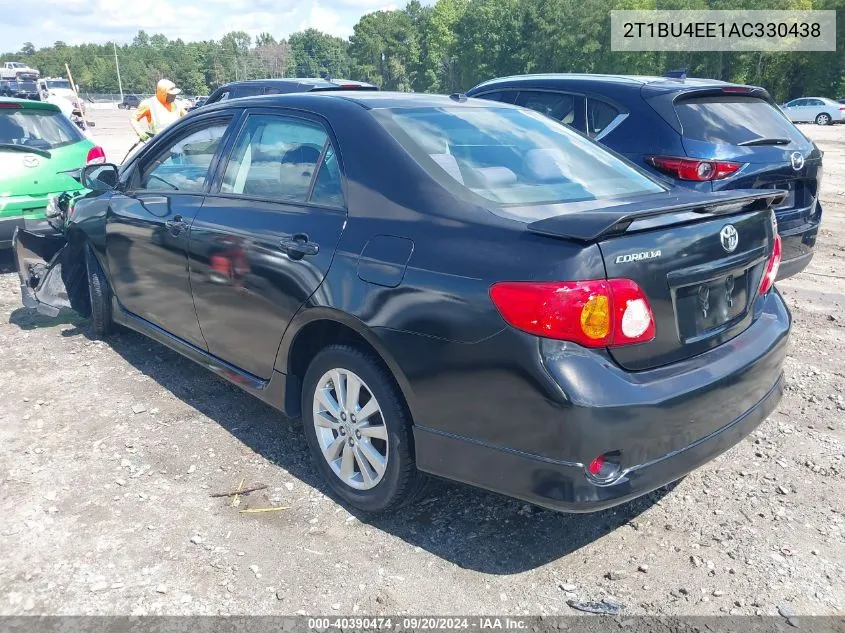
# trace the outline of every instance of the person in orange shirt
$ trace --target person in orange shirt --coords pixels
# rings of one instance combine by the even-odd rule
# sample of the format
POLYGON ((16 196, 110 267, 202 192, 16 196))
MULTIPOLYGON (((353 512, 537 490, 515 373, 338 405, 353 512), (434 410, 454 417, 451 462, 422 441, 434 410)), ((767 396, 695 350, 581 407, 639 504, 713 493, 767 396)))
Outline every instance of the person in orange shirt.
POLYGON ((133 127, 141 139, 145 140, 156 134, 186 114, 185 110, 176 103, 176 97, 182 92, 171 80, 161 79, 157 83, 155 96, 146 99, 141 102, 134 116, 131 120, 133 127), (147 125, 146 130, 140 125, 141 121, 146 121, 147 125))

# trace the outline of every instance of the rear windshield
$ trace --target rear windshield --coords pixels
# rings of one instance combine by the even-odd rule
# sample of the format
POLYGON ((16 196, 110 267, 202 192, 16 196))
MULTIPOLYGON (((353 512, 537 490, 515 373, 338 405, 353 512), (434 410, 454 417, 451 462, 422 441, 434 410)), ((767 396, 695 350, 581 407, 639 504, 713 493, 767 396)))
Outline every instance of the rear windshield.
POLYGON ((718 96, 685 99, 675 103, 675 108, 681 124, 684 136, 690 139, 715 143, 733 145, 757 139, 785 138, 798 143, 804 142, 804 138, 791 122, 775 107, 766 101, 758 98, 738 96, 718 96))
POLYGON ((47 87, 50 89, 70 89, 70 84, 68 80, 47 80, 47 87))
POLYGON ((505 205, 546 204, 605 199, 664 191, 664 187, 596 144, 543 115, 529 110, 492 107, 438 107, 374 110, 375 116, 409 153, 437 180, 452 187, 456 183, 465 190, 490 201, 505 205))
POLYGON ((25 109, 0 109, 0 144, 9 144, 24 145, 39 149, 50 150, 82 140, 81 134, 69 119, 59 112, 23 108, 25 109))

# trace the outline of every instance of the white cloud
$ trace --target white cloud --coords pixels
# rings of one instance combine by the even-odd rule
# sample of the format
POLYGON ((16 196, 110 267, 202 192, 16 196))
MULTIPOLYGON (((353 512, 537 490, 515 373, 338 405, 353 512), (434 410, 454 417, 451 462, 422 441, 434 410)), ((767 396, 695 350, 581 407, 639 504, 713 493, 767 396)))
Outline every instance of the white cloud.
MULTIPOLYGON (((144 0, 29 0, 25 3, 18 0, 0 0, 0 51, 18 50, 27 41, 38 47, 48 46, 58 40, 73 44, 93 42, 101 43, 113 40, 128 44, 141 28, 149 34, 161 33, 171 39, 181 38, 186 41, 217 39, 234 30, 243 30, 253 36, 266 31, 278 38, 286 37, 296 30, 314 28, 341 37, 352 35, 353 27, 364 13, 377 10, 392 9, 406 2, 396 3, 385 0, 144 0)), ((424 0, 428 5, 435 0, 424 0)))
POLYGON ((341 15, 331 9, 322 7, 315 1, 311 6, 307 18, 303 20, 299 23, 299 30, 313 28, 329 34, 341 37, 347 37, 352 34, 352 25, 343 22, 341 15))

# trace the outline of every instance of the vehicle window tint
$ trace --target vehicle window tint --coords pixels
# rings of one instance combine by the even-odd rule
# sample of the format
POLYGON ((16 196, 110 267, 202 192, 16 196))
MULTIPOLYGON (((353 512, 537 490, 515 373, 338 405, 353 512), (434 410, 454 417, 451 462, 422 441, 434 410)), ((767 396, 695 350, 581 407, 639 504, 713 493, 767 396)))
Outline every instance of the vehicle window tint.
MULTIPOLYGON (((597 200, 665 191, 663 186, 574 131, 532 110, 507 108, 491 105, 475 107, 433 107, 372 110, 372 114, 434 179, 458 194, 468 191, 490 202, 518 206, 597 200)), ((523 212, 542 215, 542 208, 523 212)))
POLYGON ((39 149, 50 150, 80 141, 83 137, 76 127, 65 116, 58 112, 23 108, 21 109, 0 109, 0 143, 27 146, 39 149))
POLYGON ((512 90, 491 92, 482 94, 476 98, 513 104, 516 101, 517 91, 512 90))
POLYGON ((263 93, 264 95, 275 94, 283 94, 283 92, 279 87, 273 86, 267 86, 263 88, 263 93))
POLYGON ((736 144, 761 138, 786 138, 798 143, 804 142, 803 136, 791 122, 775 107, 766 101, 755 97, 727 96, 691 98, 676 102, 675 108, 685 136, 689 139, 721 144, 736 144))
POLYGON ((229 124, 216 123, 181 138, 160 154, 148 165, 144 168, 139 188, 154 190, 168 190, 184 192, 201 192, 212 160, 229 124))
POLYGON ((516 104, 536 111, 564 124, 574 126, 576 121, 576 108, 581 99, 572 94, 534 91, 520 91, 516 100, 516 104))
POLYGON ((251 195, 291 201, 305 202, 316 167, 328 138, 322 126, 303 120, 271 115, 249 116, 247 124, 236 142, 235 148, 227 166, 221 192, 251 195))
POLYGON ((322 205, 339 207, 343 206, 344 202, 341 180, 341 175, 336 155, 331 146, 329 146, 317 174, 311 196, 311 202, 322 205))
POLYGON ((825 105, 823 101, 819 99, 810 99, 810 104, 808 105, 817 106, 823 106, 825 105))
POLYGON ((590 137, 594 137, 600 134, 620 113, 617 108, 603 101, 591 98, 587 98, 587 132, 590 137))

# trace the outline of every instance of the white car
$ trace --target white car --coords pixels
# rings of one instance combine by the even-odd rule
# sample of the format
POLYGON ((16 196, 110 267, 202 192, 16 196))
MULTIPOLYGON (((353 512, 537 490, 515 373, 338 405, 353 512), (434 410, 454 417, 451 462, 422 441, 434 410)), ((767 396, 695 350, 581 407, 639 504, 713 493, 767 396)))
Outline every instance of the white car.
POLYGON ((783 105, 782 109, 792 122, 814 122, 820 125, 826 125, 845 122, 845 105, 824 97, 797 98, 783 105))

